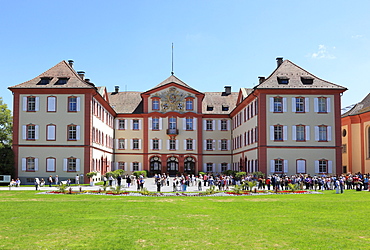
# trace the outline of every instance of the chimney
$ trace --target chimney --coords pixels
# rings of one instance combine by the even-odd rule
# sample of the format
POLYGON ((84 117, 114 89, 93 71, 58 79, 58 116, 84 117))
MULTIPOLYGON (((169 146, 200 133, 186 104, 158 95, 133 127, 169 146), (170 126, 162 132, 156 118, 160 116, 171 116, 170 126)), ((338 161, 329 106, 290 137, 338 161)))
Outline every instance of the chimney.
POLYGON ((86 77, 85 81, 86 83, 90 83, 90 79, 87 79, 86 77))
POLYGON ((283 57, 278 57, 276 58, 277 62, 277 67, 279 67, 283 62, 283 57))
POLYGON ((113 93, 118 93, 119 91, 119 86, 115 86, 115 92, 113 93))
POLYGON ((85 72, 83 71, 77 71, 77 73, 80 77, 83 81, 84 80, 85 74, 85 72))
POLYGON ((68 63, 71 68, 73 68, 73 65, 74 61, 72 60, 68 60, 68 63))
POLYGON ((265 77, 261 76, 257 78, 259 78, 259 84, 263 83, 265 81, 265 77))
POLYGON ((230 95, 231 93, 231 86, 226 86, 224 87, 225 89, 225 93, 226 95, 230 95))

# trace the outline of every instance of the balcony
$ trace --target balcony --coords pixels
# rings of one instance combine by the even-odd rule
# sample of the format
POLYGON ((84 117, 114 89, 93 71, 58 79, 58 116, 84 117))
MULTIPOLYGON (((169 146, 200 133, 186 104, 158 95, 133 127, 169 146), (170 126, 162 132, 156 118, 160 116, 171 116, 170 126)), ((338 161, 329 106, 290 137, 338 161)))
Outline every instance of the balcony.
POLYGON ((179 130, 177 129, 167 129, 167 135, 178 135, 179 134, 179 130))

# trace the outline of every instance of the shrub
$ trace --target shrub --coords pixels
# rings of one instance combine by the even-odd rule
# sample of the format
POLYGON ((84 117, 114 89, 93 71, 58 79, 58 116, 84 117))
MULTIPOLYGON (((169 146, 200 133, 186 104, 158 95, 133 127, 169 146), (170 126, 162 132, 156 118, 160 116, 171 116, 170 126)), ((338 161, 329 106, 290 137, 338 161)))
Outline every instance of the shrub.
POLYGON ((145 171, 136 171, 132 173, 134 174, 133 175, 137 178, 139 178, 140 175, 143 175, 145 179, 147 176, 147 172, 145 171))
POLYGON ((95 172, 88 172, 90 173, 86 173, 86 175, 88 178, 92 178, 98 174, 95 172))
POLYGON ((235 175, 236 178, 240 178, 244 176, 246 176, 246 172, 237 172, 235 175))

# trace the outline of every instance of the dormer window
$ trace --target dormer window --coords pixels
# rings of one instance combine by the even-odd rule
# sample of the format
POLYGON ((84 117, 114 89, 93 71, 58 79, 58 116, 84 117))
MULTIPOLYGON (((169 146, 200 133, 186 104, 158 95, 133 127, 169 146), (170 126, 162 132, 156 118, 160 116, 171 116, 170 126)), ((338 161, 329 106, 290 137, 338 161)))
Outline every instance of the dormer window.
POLYGON ((207 111, 213 111, 213 106, 207 105, 207 111))
POLYGON ((229 110, 229 106, 225 105, 222 105, 222 111, 228 111, 229 110))
POLYGON ((67 83, 68 79, 69 78, 62 77, 57 79, 59 80, 54 84, 57 85, 63 85, 67 83))
POLYGON ((40 85, 46 85, 50 83, 50 80, 53 78, 47 77, 42 77, 39 83, 37 84, 40 85))
POLYGON ((289 82, 289 78, 285 77, 277 77, 278 83, 281 84, 288 84, 289 82))
POLYGON ((313 81, 314 79, 310 77, 301 77, 301 80, 302 84, 313 84, 313 81))

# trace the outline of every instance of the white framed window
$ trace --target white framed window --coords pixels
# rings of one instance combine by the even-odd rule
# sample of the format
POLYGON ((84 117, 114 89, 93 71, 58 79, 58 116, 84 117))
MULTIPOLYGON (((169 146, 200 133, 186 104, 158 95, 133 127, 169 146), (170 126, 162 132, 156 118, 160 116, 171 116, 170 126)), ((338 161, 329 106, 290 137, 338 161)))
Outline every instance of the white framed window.
POLYGON ((177 150, 176 143, 177 145, 177 140, 175 139, 170 139, 169 142, 169 150, 177 150))
POLYGON ((223 131, 228 131, 228 122, 229 124, 228 120, 220 120, 220 130, 223 131))
POLYGON ((50 96, 48 97, 47 98, 47 112, 56 112, 56 102, 57 98, 54 96, 50 96))
POLYGON ((220 142, 221 145, 220 150, 224 150, 222 151, 227 150, 228 150, 228 147, 229 143, 227 139, 221 139, 220 142))
POLYGON ((74 125, 68 125, 67 128, 68 140, 71 141, 80 140, 80 126, 74 125))
POLYGON ((52 157, 50 157, 46 159, 46 171, 49 172, 55 172, 56 170, 56 159, 52 157))
POLYGON ((213 172, 213 163, 206 163, 206 172, 213 172))
POLYGON ((121 169, 126 171, 125 164, 125 162, 118 162, 118 169, 121 169))
POLYGON ((160 103, 159 99, 152 99, 152 110, 159 110, 160 104, 160 103))
POLYGON ((213 120, 206 120, 206 130, 208 131, 212 131, 213 129, 213 120))
POLYGON ((193 140, 191 139, 187 139, 185 140, 186 146, 186 150, 193 150, 193 140))
POLYGON ((153 118, 152 119, 152 130, 159 130, 159 118, 155 117, 153 118))
POLYGON ((38 140, 39 138, 39 126, 37 125, 32 124, 28 124, 23 126, 23 139, 28 140, 38 140))
POLYGON ((295 171, 299 174, 305 174, 306 172, 306 161, 304 160, 298 160, 296 161, 297 165, 297 170, 295 171))
POLYGON ((123 119, 119 119, 118 122, 118 129, 121 130, 125 130, 125 120, 123 119))
POLYGON ((208 140, 205 140, 205 150, 210 151, 214 150, 214 140, 210 139, 206 139, 208 140))
POLYGON ((80 159, 74 157, 64 158, 63 169, 63 171, 70 172, 76 172, 80 171, 80 159))
POLYGON ((186 110, 193 110, 193 99, 186 99, 186 110))
POLYGON ((124 150, 126 147, 125 143, 126 145, 126 140, 121 138, 122 139, 118 139, 118 149, 124 150))
POLYGON ((186 118, 186 130, 191 131, 194 129, 193 126, 193 118, 186 118))
POLYGON ((26 158, 22 158, 22 171, 33 172, 38 171, 38 158, 32 157, 28 157, 26 158))
POLYGON ((132 129, 135 130, 139 130, 140 128, 140 121, 136 119, 132 120, 132 129))
POLYGON ((56 125, 52 124, 48 124, 50 125, 47 125, 46 132, 47 130, 47 140, 50 141, 55 141, 56 139, 56 125))
POLYGON ((140 149, 140 139, 132 139, 132 149, 136 150, 140 149))
POLYGON ((75 112, 80 111, 80 97, 79 97, 72 96, 68 97, 68 112, 75 112))
POLYGON ((288 160, 280 159, 279 158, 277 159, 271 160, 270 167, 270 172, 275 173, 287 173, 288 171, 288 160))
POLYGON ((159 150, 160 149, 159 144, 159 139, 153 139, 152 142, 152 150, 159 150))
POLYGON ((139 171, 139 162, 133 162, 132 165, 132 171, 139 171))
POLYGON ((39 97, 31 96, 27 96, 29 97, 23 97, 23 111, 32 112, 39 111, 39 97))
POLYGON ((330 110, 331 104, 331 98, 329 97, 319 97, 314 99, 314 111, 318 113, 327 113, 331 112, 331 108, 330 110))
POLYGON ((328 174, 333 172, 332 165, 332 161, 328 161, 327 159, 323 159, 315 161, 315 173, 328 173, 328 174))

